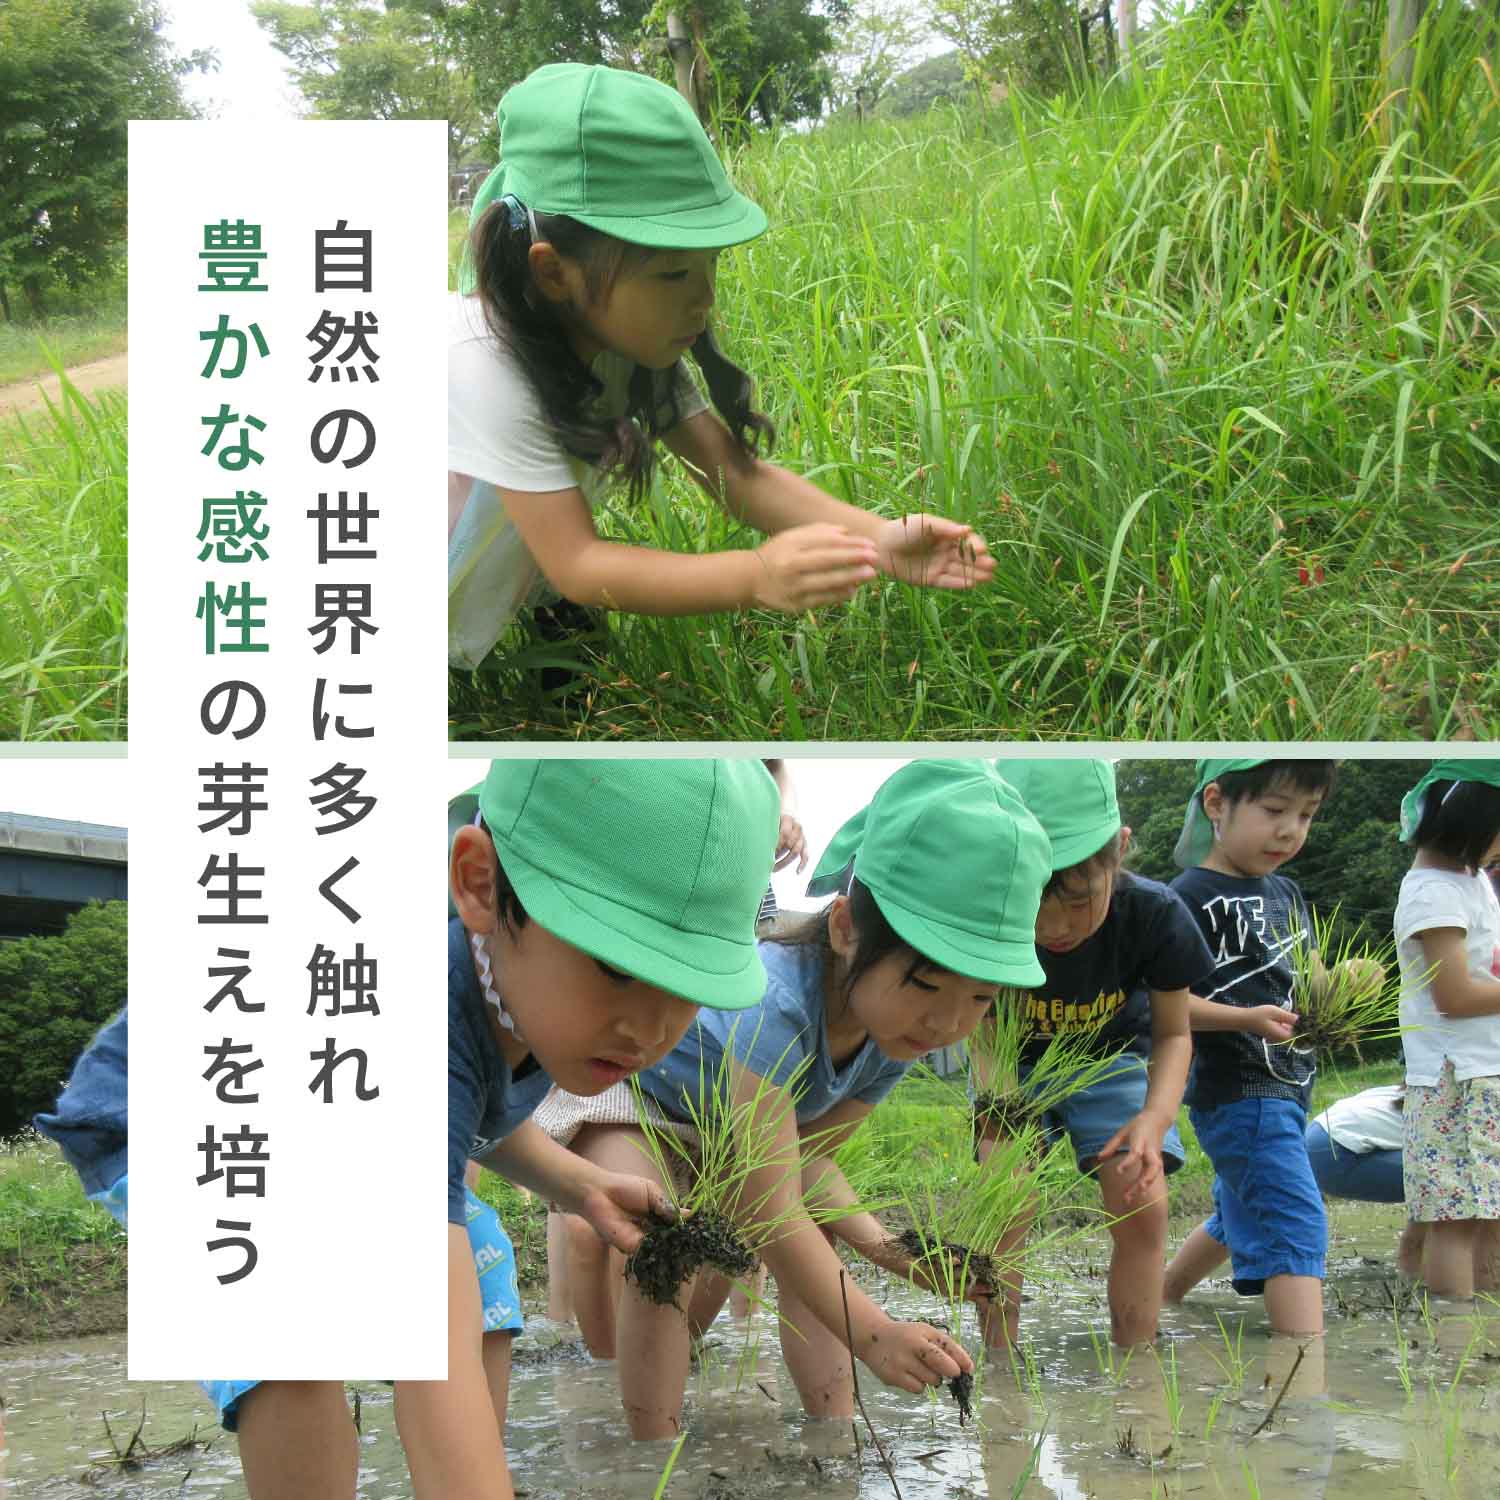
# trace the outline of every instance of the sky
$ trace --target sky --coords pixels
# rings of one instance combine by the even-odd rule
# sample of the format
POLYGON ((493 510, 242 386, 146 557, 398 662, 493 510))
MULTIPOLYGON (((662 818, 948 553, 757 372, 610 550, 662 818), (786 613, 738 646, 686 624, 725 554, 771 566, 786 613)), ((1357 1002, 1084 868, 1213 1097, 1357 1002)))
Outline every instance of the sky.
POLYGON ((129 827, 128 762, 123 759, 14 759, 7 757, 0 760, 0 812, 129 827))
MULTIPOLYGON (((820 855, 843 822, 867 804, 880 784, 906 761, 899 759, 834 759, 812 758, 789 761, 797 812, 807 840, 809 859, 805 870, 799 876, 795 863, 773 877, 779 907, 786 909, 814 909, 824 902, 806 899, 802 892, 820 855)), ((483 761, 466 760, 447 763, 446 793, 451 796, 468 789, 483 777, 488 764, 483 761)))
POLYGON ((300 97, 285 71, 282 56, 273 49, 266 34, 250 14, 248 0, 166 0, 170 18, 164 32, 183 56, 198 48, 216 47, 223 67, 218 73, 188 75, 184 87, 189 98, 203 107, 210 117, 240 124, 298 118, 300 97))

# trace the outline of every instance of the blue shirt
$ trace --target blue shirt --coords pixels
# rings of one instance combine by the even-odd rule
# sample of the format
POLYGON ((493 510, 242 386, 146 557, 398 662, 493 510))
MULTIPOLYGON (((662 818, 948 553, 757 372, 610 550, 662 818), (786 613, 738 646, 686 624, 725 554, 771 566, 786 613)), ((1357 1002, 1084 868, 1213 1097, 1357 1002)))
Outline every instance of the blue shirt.
POLYGON ((468 1158, 481 1156, 531 1116, 553 1082, 541 1067, 523 1065, 521 1076, 516 1078, 494 1041, 486 1014, 487 1007, 475 973, 466 931, 460 919, 452 918, 448 925, 448 1027, 449 1031, 448 1144, 448 1223, 466 1224, 464 1175, 468 1158))
POLYGON ((1144 1056, 1150 1053, 1150 991, 1166 992, 1194 988, 1211 976, 1215 962, 1192 914, 1177 893, 1158 882, 1123 871, 1116 878, 1109 909, 1099 930, 1077 948, 1059 955, 1038 945, 1037 956, 1047 976, 1045 985, 1022 993, 1023 1014, 1035 1029, 1023 1052, 1023 1061, 1034 1064, 1056 1033, 1087 1038, 1092 1052, 1101 1055, 1124 1047, 1144 1056))
MULTIPOLYGON (((1197 866, 1178 875, 1171 884, 1186 902, 1207 942, 1215 965, 1211 978, 1193 990, 1202 999, 1243 1008, 1271 1005, 1287 1010, 1295 1009, 1292 951, 1297 944, 1311 941, 1306 903, 1295 881, 1276 873, 1260 877, 1234 877, 1197 866)), ((1316 1068, 1312 1050, 1294 1041, 1275 1043, 1243 1031, 1199 1031, 1194 1033, 1194 1056, 1185 1098, 1192 1108, 1212 1108, 1246 1098, 1286 1098, 1308 1107, 1316 1068)))
POLYGON ((638 1075, 642 1089, 676 1119, 690 1119, 702 1089, 720 1077, 726 1049, 754 1075, 793 1091, 799 1126, 818 1120, 847 1098, 873 1105, 887 1095, 912 1064, 888 1058, 868 1036, 853 1056, 836 1067, 830 1051, 823 990, 826 951, 821 945, 765 942, 757 946, 767 972, 768 987, 760 1006, 736 1012, 703 1008, 681 1043, 658 1064, 638 1075))
POLYGON ((87 1196, 103 1200, 127 1174, 128 1007, 99 1032, 75 1065, 73 1073, 53 1112, 37 1114, 33 1122, 38 1131, 56 1142, 81 1179, 87 1196))

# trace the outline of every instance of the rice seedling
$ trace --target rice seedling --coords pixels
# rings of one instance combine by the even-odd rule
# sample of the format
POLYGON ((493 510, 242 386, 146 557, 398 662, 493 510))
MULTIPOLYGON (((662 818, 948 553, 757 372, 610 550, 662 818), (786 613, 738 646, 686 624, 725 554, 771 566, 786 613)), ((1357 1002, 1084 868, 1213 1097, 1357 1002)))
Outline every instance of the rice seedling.
POLYGON ((1242 1386, 1249 1368, 1249 1363, 1244 1356, 1243 1343, 1245 1320, 1241 1319, 1236 1323, 1235 1332, 1232 1340, 1222 1317, 1216 1311, 1215 1316, 1226 1358, 1220 1360, 1216 1353, 1211 1356, 1219 1367, 1227 1384, 1237 1390, 1242 1386))
MULTIPOLYGON (((655 1106, 648 1103, 637 1078, 631 1080, 644 1145, 671 1197, 675 1216, 650 1225, 638 1249, 625 1261, 625 1273, 651 1301, 677 1307, 680 1288, 702 1265, 709 1265, 740 1285, 752 1303, 760 1300, 745 1282, 760 1266, 759 1252, 800 1209, 800 1191, 792 1208, 770 1213, 767 1207, 789 1177, 801 1180, 803 1153, 817 1144, 798 1140, 794 1129, 788 1144, 783 1144, 784 1115, 799 1092, 812 1055, 800 1062, 779 1085, 761 1076, 747 1093, 735 1093, 740 1074, 731 1045, 712 1070, 701 1060, 696 1093, 680 1096, 681 1113, 697 1138, 691 1143, 664 1126, 655 1106)), ((772 1071, 780 1072, 785 1052, 772 1071)))
POLYGON ((1118 1065, 1119 1052, 1099 1054, 1091 1037, 1079 1032, 1054 1033, 1039 1056, 1029 1060, 1026 1053, 1038 1034, 1024 1015, 1018 991, 1002 990, 996 1007, 969 1039, 968 1052, 974 1096, 973 1113, 976 1138, 995 1139, 1023 1134, 1066 1099, 1109 1076, 1118 1065))
POLYGON ((123 739, 126 731, 126 537, 125 402, 119 393, 86 399, 64 377, 60 396, 40 415, 19 416, 0 424, 0 739, 70 741, 123 739))
POLYGON ((1180 1431, 1183 1402, 1180 1386, 1175 1344, 1168 1342, 1167 1347, 1167 1359, 1163 1359, 1160 1350, 1153 1344, 1152 1349, 1162 1381, 1169 1426, 1169 1436, 1175 1438, 1180 1431))
POLYGON ((1325 915, 1310 912, 1311 927, 1304 939, 1289 950, 1294 973, 1293 994, 1299 1017, 1293 1045, 1324 1055, 1351 1054, 1362 1063, 1362 1045, 1398 1036, 1400 980, 1393 938, 1373 944, 1352 934, 1340 920, 1340 907, 1325 915))
POLYGON ((1220 1391, 1214 1393, 1210 1400, 1205 1416, 1203 1439, 1205 1443, 1211 1441, 1223 1403, 1226 1398, 1226 1393, 1220 1391))

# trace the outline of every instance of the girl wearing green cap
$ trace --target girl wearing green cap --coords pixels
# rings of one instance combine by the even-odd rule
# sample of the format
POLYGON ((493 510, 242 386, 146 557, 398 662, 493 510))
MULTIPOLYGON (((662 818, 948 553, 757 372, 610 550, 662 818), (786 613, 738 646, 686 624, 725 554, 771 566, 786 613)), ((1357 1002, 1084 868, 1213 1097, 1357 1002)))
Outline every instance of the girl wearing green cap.
POLYGON ((1500 1216, 1500 905, 1486 869, 1500 861, 1500 758, 1438 761, 1401 804, 1401 835, 1417 852, 1401 885, 1394 921, 1402 983, 1400 1009, 1407 1089, 1403 1121, 1403 1173, 1407 1214, 1412 1223, 1425 1225, 1426 1283, 1434 1294, 1469 1299, 1475 1294, 1475 1277, 1500 1216))
POLYGON ((553 63, 508 91, 499 108, 502 161, 477 195, 462 289, 449 303, 449 656, 455 667, 477 667, 519 611, 560 595, 581 606, 669 616, 721 612, 757 605, 794 612, 847 599, 879 573, 935 587, 968 588, 994 572, 984 541, 965 524, 921 513, 888 520, 847 504, 759 456, 772 438, 771 422, 754 407, 750 379, 719 348, 711 324, 718 252, 764 232, 765 214, 733 188, 691 109, 675 91, 649 77, 604 67, 553 63), (609 478, 623 478, 638 497, 650 477, 658 437, 686 464, 702 488, 733 517, 770 536, 759 548, 686 555, 604 541, 591 515, 609 478), (682 361, 690 351, 714 401, 711 413, 682 361))
MULTIPOLYGON (((1048 1139, 1068 1137, 1080 1169, 1098 1179, 1113 1243, 1108 1283, 1112 1340, 1127 1348, 1155 1339, 1169 1219, 1164 1177, 1182 1166, 1186 1155, 1175 1125, 1192 1054, 1188 1019, 1191 988, 1213 972, 1213 957, 1183 901, 1164 885, 1120 870, 1131 832, 1121 824, 1113 765, 1103 760, 1035 759, 997 760, 996 768, 1015 788, 1051 840, 1051 874, 1043 893, 1035 929, 1036 954, 1046 977, 1042 986, 1005 996, 1000 1003, 1020 1005, 1031 1034, 1019 1057, 1021 1089, 1055 1036, 1076 1047, 1087 1076, 1042 1117, 1048 1139), (1113 1057, 1096 1075, 1092 1060, 1113 1057)), ((971 1049, 976 1098, 977 1151, 982 1161, 994 1152, 1000 1131, 984 1100, 992 1065, 982 1030, 971 1049)), ((987 1343, 999 1349, 1014 1344, 1018 1331, 1022 1279, 1016 1275, 984 1319, 987 1343)), ((1025 1241, 1030 1225, 1021 1225, 995 1251, 1005 1261, 1025 1241)))
MULTIPOLYGON (((722 1088, 747 1117, 737 1120, 737 1135, 775 1143, 740 1193, 740 1220, 776 1278, 784 1355, 809 1415, 851 1415, 850 1346, 886 1382, 914 1392, 973 1367, 958 1343, 928 1326, 894 1321, 850 1281, 846 1324, 839 1259, 802 1203, 814 1191, 823 1211, 855 1201, 831 1157, 919 1057, 969 1036, 1003 984, 1034 982, 1040 975, 1031 938, 1037 904, 1048 869, 1047 840, 1013 791, 984 762, 915 761, 890 776, 861 817, 861 838, 849 891, 784 939, 760 944, 770 982, 758 1010, 736 1019, 705 1011, 677 1048, 639 1078, 654 1107, 679 1123, 705 1117, 704 1090, 722 1088)), ((627 1280, 619 1294, 616 1338, 624 1408, 637 1438, 662 1437, 677 1432, 689 1357, 689 1327, 711 1321, 728 1290, 721 1280, 686 1291, 690 1313, 648 1302, 627 1280)), ((655 1171, 638 1128, 589 1124, 572 1139, 575 1151, 615 1171, 655 1171)), ((879 1262, 886 1235, 871 1215, 854 1212, 826 1229, 879 1262)))

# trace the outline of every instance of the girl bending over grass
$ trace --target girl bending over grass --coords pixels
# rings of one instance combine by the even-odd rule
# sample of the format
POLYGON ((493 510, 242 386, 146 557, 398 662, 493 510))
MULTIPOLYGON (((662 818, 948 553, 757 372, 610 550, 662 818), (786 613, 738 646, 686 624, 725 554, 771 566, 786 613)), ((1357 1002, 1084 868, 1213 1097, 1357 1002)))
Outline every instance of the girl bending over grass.
POLYGON ((751 381, 719 348, 710 326, 718 251, 763 233, 766 215, 732 188, 694 113, 675 91, 649 78, 600 66, 545 65, 507 93, 498 109, 504 159, 476 197, 462 293, 451 298, 449 332, 449 653, 453 666, 477 667, 518 612, 562 596, 578 605, 657 615, 692 615, 760 605, 792 613, 847 599, 880 573, 925 586, 967 588, 992 576, 986 543, 966 524, 922 513, 888 520, 842 502, 758 455, 772 438, 771 423, 752 404, 751 381), (604 541, 591 515, 609 477, 623 477, 638 499, 649 481, 658 437, 687 464, 702 488, 731 515, 771 537, 758 548, 684 554, 604 541), (691 351, 716 407, 711 413, 681 360, 691 351))

